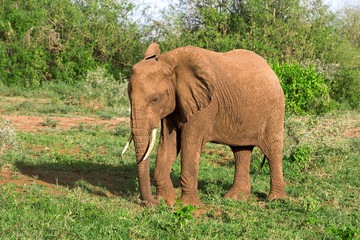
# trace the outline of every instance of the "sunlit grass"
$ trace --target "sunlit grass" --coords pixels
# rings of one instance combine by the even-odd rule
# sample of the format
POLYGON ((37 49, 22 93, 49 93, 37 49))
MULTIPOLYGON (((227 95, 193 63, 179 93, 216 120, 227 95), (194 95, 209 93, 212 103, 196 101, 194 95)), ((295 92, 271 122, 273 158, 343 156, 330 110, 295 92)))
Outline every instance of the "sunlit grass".
MULTIPOLYGON (((287 116, 283 159, 287 198, 270 202, 266 199, 270 185, 269 169, 266 164, 252 186, 252 192, 247 202, 222 198, 233 182, 234 164, 232 154, 229 147, 208 143, 202 155, 199 174, 199 196, 204 205, 196 210, 178 214, 179 205, 167 206, 162 202, 159 207, 144 207, 139 197, 134 149, 132 144, 125 156, 120 156, 130 130, 127 122, 109 129, 99 125, 80 124, 70 129, 52 128, 38 132, 17 132, 18 149, 6 148, 0 158, 0 239, 43 239, 51 238, 70 239, 266 239, 355 239, 359 237, 360 215, 359 203, 360 183, 358 172, 360 159, 359 120, 359 114, 355 112, 338 112, 320 116, 287 116), (296 158, 306 162, 306 166, 297 163, 296 158), (307 151, 306 146, 312 147, 312 151, 307 151), (187 215, 193 218, 188 220, 187 215)), ((177 195, 181 194, 180 179, 181 166, 179 158, 174 164, 171 175, 177 195)), ((252 176, 259 166, 263 156, 259 148, 255 148, 253 153, 250 172, 252 176)), ((18 109, 12 113, 25 114, 31 110, 32 114, 39 114, 37 103, 26 109, 18 109)), ((36 102, 33 98, 24 97, 5 106, 9 109, 27 101, 36 102)), ((94 113, 75 111, 66 116, 88 116, 94 113)), ((156 152, 151 153, 151 176, 153 171, 156 152)), ((2 102, 10 100, 1 95, 2 102)), ((54 101, 50 98, 43 103, 54 101)))

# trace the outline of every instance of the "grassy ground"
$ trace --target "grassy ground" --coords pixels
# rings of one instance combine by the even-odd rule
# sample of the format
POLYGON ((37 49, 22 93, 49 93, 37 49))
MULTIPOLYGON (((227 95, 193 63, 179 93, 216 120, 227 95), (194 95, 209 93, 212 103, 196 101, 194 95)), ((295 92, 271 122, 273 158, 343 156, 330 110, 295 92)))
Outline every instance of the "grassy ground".
MULTIPOLYGON (((266 200, 269 189, 269 170, 266 165, 252 186, 252 194, 247 202, 225 199, 221 196, 231 187, 235 165, 229 148, 208 143, 201 159, 199 178, 199 194, 204 206, 195 210, 184 208, 179 204, 169 207, 162 203, 159 207, 144 208, 139 198, 133 145, 125 156, 121 158, 121 152, 130 131, 127 120, 112 127, 95 121, 65 127, 53 120, 55 116, 64 121, 83 116, 105 121, 120 117, 127 117, 129 113, 126 99, 119 105, 108 106, 98 100, 86 101, 75 95, 76 91, 60 86, 29 92, 12 89, 2 90, 0 97, 0 113, 2 117, 0 169, 0 239, 153 239, 323 239, 358 239, 360 235, 360 183, 359 176, 360 154, 360 116, 358 112, 331 113, 324 116, 286 116, 286 124, 284 158, 284 170, 287 198, 270 202, 266 200), (14 135, 11 126, 3 121, 15 115, 41 116, 44 120, 30 124, 28 129, 18 129, 14 135)), ((180 161, 176 161, 171 174, 177 194, 181 192, 179 179, 180 171, 180 161)), ((262 159, 262 152, 256 148, 252 157, 251 174, 254 174, 262 159)), ((151 156, 151 170, 154 166, 155 151, 151 156)))

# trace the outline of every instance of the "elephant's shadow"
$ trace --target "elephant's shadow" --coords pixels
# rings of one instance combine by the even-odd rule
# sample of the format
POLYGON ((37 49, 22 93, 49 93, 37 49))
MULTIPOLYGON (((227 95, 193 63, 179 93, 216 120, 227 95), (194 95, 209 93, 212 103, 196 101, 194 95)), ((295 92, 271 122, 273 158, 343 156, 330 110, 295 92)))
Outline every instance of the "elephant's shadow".
MULTIPOLYGON (((137 179, 136 163, 126 165, 118 166, 107 164, 92 163, 83 161, 79 161, 71 163, 50 163, 30 164, 23 161, 18 161, 15 165, 23 175, 51 184, 63 186, 72 189, 78 187, 80 187, 88 191, 89 193, 100 196, 116 196, 127 197, 137 195, 139 194, 137 179)), ((217 181, 211 183, 206 179, 199 178, 198 185, 198 190, 209 195, 218 194, 219 190, 225 194, 231 188, 231 182, 217 181), (215 184, 217 189, 215 193, 209 189, 210 184, 215 184)), ((180 172, 175 172, 171 171, 171 178, 174 188, 181 189, 180 176, 180 172)), ((256 191, 252 193, 259 199, 265 199, 267 195, 266 193, 256 191)), ((153 176, 151 178, 153 187, 154 185, 153 176)), ((153 174, 153 167, 150 170, 152 176, 153 174)), ((229 178, 233 178, 229 174, 229 178)))
POLYGON ((121 196, 125 197, 138 194, 137 185, 136 163, 132 164, 120 166, 116 166, 96 163, 91 163, 82 161, 70 163, 43 163, 35 165, 20 161, 15 164, 22 174, 50 184, 63 186, 70 189, 80 187, 85 189, 92 194, 103 196, 121 196))

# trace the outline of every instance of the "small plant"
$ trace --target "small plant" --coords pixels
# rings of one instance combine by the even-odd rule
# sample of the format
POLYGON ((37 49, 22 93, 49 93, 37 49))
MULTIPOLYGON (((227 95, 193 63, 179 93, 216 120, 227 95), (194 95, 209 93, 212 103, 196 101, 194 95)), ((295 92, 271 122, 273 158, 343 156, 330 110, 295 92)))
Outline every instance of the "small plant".
POLYGON ((190 220, 194 218, 191 215, 194 210, 196 210, 196 208, 191 205, 186 205, 188 206, 184 207, 182 202, 176 199, 177 211, 176 210, 175 215, 178 219, 180 223, 181 224, 185 224, 185 220, 188 219, 190 220))
POLYGON ((36 104, 30 101, 26 100, 20 104, 17 107, 16 105, 16 110, 19 110, 32 111, 36 110, 36 104))
POLYGON ((79 187, 84 190, 91 194, 93 194, 101 196, 107 196, 107 197, 111 196, 111 195, 110 191, 105 188, 99 187, 100 186, 95 186, 85 180, 82 179, 75 182, 74 185, 75 186, 79 187))
POLYGON ((313 147, 310 146, 305 144, 301 144, 292 148, 289 156, 284 157, 284 162, 283 160, 285 172, 284 170, 284 172, 287 176, 287 178, 289 178, 293 180, 298 181, 304 178, 305 177, 304 173, 306 173, 309 167, 310 162, 311 163, 313 151, 313 147))
POLYGON ((55 121, 49 117, 48 116, 45 120, 44 118, 44 122, 40 122, 41 125, 43 126, 55 128, 58 124, 58 121, 55 121))
POLYGON ((306 222, 307 225, 316 225, 314 224, 319 223, 319 220, 313 217, 309 217, 306 222))
POLYGON ((300 171, 305 172, 307 171, 309 164, 311 161, 311 157, 313 150, 313 149, 311 146, 307 145, 301 145, 295 148, 294 148, 290 156, 291 161, 293 162, 300 171))
POLYGON ((333 228, 329 228, 328 227, 327 232, 341 239, 346 240, 357 239, 358 235, 358 231, 354 229, 351 227, 344 226, 344 227, 339 228, 335 226, 331 227, 333 228))
POLYGON ((8 147, 15 147, 15 149, 18 145, 18 138, 16 133, 16 129, 11 126, 11 121, 10 119, 4 120, 0 119, 0 154, 8 147))
MULTIPOLYGON (((302 203, 303 207, 307 213, 311 213, 316 212, 318 211, 320 207, 320 202, 315 199, 309 196, 308 196, 302 200, 302 203)), ((315 223, 316 221, 317 220, 313 218, 313 219, 310 218, 309 222, 315 223)))

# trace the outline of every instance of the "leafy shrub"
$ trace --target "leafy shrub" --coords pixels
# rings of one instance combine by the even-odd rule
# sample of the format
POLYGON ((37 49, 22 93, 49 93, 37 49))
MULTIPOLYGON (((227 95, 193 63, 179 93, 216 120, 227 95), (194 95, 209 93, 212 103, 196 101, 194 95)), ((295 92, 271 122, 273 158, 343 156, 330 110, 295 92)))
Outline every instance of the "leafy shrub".
POLYGON ((291 161, 297 166, 297 168, 301 170, 302 171, 306 171, 311 161, 311 155, 313 151, 313 149, 311 146, 307 145, 301 145, 293 149, 293 150, 290 156, 291 161))
POLYGON ((304 145, 299 145, 293 148, 290 154, 290 156, 284 158, 284 169, 288 169, 288 171, 284 171, 288 178, 298 181, 298 180, 303 179, 304 175, 307 171, 312 158, 313 149, 310 145, 302 144, 304 145))
MULTIPOLYGON (((98 68, 95 70, 91 70, 87 72, 86 78, 81 86, 82 90, 81 98, 83 103, 94 110, 102 109, 104 105, 113 106, 119 103, 122 98, 127 96, 127 84, 126 80, 121 80, 122 83, 118 83, 112 75, 108 74, 104 68, 98 68)), ((122 79, 122 75, 119 77, 122 79)))
POLYGON ((123 124, 117 124, 117 125, 114 129, 114 134, 115 136, 119 136, 126 137, 130 135, 131 131, 131 130, 127 125, 123 124))
POLYGON ((194 210, 196 210, 196 208, 191 205, 184 206, 182 202, 176 199, 177 210, 175 213, 176 218, 177 218, 181 225, 185 224, 185 221, 186 219, 191 220, 193 219, 192 215, 191 215, 194 210))
POLYGON ((279 78, 282 87, 284 91, 286 102, 286 111, 290 113, 296 113, 300 114, 311 113, 322 113, 328 111, 330 108, 330 98, 328 86, 326 84, 324 75, 315 72, 314 67, 304 68, 294 64, 285 63, 283 64, 276 63, 271 66, 279 78))
POLYGON ((0 119, 0 154, 2 154, 5 149, 9 147, 12 147, 17 148, 18 146, 18 138, 16 133, 16 129, 11 126, 11 120, 4 120, 0 119))

